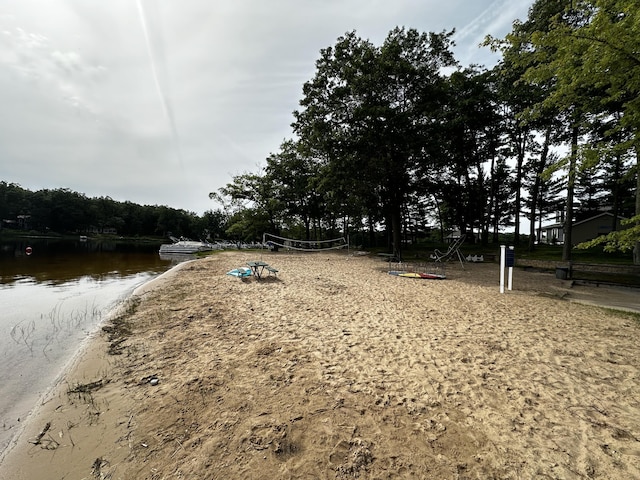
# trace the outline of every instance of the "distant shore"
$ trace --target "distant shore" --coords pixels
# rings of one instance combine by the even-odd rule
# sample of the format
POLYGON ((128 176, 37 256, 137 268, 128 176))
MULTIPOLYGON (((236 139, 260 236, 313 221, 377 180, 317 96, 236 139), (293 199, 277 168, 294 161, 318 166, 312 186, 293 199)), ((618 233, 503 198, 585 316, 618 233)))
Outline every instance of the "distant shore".
POLYGON ((516 270, 513 292, 499 294, 497 264, 448 264, 444 281, 389 276, 387 265, 376 258, 335 253, 238 252, 225 252, 184 264, 135 291, 116 331, 108 328, 78 357, 64 379, 33 414, 17 444, 0 465, 0 477, 16 479, 83 478, 359 478, 550 477, 640 478, 640 405, 640 349, 638 316, 574 302, 583 301, 604 305, 617 293, 602 288, 576 287, 547 273, 516 270), (259 256, 279 270, 277 274, 242 281, 224 274, 259 256))

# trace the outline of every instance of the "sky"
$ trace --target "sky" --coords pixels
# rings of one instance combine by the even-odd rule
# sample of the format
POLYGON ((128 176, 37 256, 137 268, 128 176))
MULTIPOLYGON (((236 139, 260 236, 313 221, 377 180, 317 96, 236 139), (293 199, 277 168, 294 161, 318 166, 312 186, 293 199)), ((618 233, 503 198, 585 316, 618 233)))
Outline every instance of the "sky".
POLYGON ((313 78, 320 50, 333 45, 343 33, 354 30, 361 37, 381 46, 389 31, 398 26, 429 32, 456 29, 454 54, 461 65, 494 65, 499 57, 479 45, 487 34, 502 38, 509 32, 515 19, 525 20, 532 0, 139 0, 0 0, 0 181, 18 184, 29 190, 67 188, 92 197, 105 197, 147 205, 163 205, 200 214, 220 208, 208 195, 232 181, 234 175, 259 172, 269 154, 276 153, 284 140, 292 138, 293 111, 298 109, 304 83, 313 78))

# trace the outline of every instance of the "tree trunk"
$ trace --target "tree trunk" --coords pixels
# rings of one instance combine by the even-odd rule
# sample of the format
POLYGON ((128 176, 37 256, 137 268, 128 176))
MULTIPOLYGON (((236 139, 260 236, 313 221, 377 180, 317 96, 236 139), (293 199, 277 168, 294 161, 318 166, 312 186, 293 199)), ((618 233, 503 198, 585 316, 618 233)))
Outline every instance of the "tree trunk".
POLYGON ((401 235, 402 237, 401 226, 402 222, 401 205, 395 204, 391 206, 392 210, 391 217, 392 225, 392 232, 393 254, 400 262, 402 258, 401 253, 401 235))
MULTIPOLYGON (((636 137, 636 182, 635 215, 640 215, 640 138, 636 137)), ((635 241, 635 246, 633 250, 633 261, 634 265, 640 265, 640 239, 635 241)))
POLYGON ((493 224, 492 243, 497 244, 499 243, 499 225, 498 204, 498 200, 497 195, 494 201, 494 215, 493 224))
POLYGON ((304 220, 305 228, 306 241, 310 240, 311 234, 311 218, 307 216, 305 216, 304 220))
POLYGON ((491 226, 492 226, 491 221, 492 216, 497 216, 497 212, 495 210, 494 200, 496 196, 496 185, 495 162, 496 158, 494 154, 491 159, 490 172, 491 177, 490 180, 490 190, 488 202, 488 210, 483 226, 483 230, 481 240, 481 244, 484 246, 488 245, 489 233, 491 226))
POLYGON ((516 142, 517 148, 516 180, 515 205, 515 222, 514 243, 515 247, 519 245, 520 227, 521 196, 520 186, 522 185, 522 169, 524 160, 526 141, 526 136, 521 131, 516 142))
POLYGON ((571 149, 569 165, 567 188, 566 210, 564 226, 564 240, 562 258, 563 261, 571 261, 572 241, 573 206, 574 194, 578 148, 578 142, 579 130, 577 126, 572 126, 571 145, 571 149))
POLYGON ((541 176, 546 166, 549 150, 551 132, 551 128, 547 128, 545 135, 545 138, 539 162, 535 171, 535 175, 534 184, 531 193, 531 204, 529 238, 528 250, 531 252, 535 251, 536 233, 536 214, 542 181, 541 176))
POLYGON ((441 210, 440 203, 437 198, 436 195, 433 195, 434 200, 436 204, 436 209, 437 213, 438 223, 440 227, 440 242, 444 244, 444 224, 441 210))
POLYGON ((375 247, 376 245, 376 241, 375 230, 374 225, 375 223, 372 216, 370 214, 368 217, 368 228, 370 247, 375 247))
MULTIPOLYGON (((482 242, 485 237, 484 233, 485 227, 489 214, 486 210, 490 210, 490 204, 485 196, 486 187, 484 171, 480 163, 476 166, 478 177, 477 181, 478 183, 478 188, 479 196, 478 200, 480 203, 479 218, 476 218, 479 232, 478 238, 474 237, 474 243, 482 242)), ((471 234, 473 235, 474 221, 471 225, 471 234)), ((482 244, 486 245, 486 241, 482 244)))
POLYGON ((620 211, 621 202, 620 193, 620 181, 622 165, 621 155, 616 153, 615 159, 614 170, 613 174, 612 197, 612 203, 613 207, 611 212, 613 216, 612 219, 611 231, 617 231, 618 218, 620 211))

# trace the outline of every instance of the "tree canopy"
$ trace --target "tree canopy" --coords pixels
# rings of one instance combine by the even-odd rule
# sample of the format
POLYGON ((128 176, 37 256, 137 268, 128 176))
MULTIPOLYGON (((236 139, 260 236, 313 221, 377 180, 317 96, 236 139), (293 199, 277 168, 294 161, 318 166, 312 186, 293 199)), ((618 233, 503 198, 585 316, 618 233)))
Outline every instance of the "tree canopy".
POLYGON ((320 52, 314 76, 304 84, 299 109, 293 112, 292 139, 283 141, 281 150, 268 156, 266 169, 251 177, 239 176, 219 194, 242 200, 247 178, 253 179, 255 192, 264 181, 269 185, 267 198, 254 198, 245 207, 263 212, 265 229, 294 231, 300 236, 319 238, 329 231, 368 231, 371 245, 380 227, 387 233, 387 246, 399 257, 402 243, 418 231, 443 234, 456 230, 482 242, 497 241, 499 231, 514 227, 517 244, 523 216, 531 223, 528 248, 534 249, 537 241, 535 225, 555 214, 565 223, 565 260, 572 254, 571 227, 575 220, 606 209, 616 216, 633 216, 638 212, 637 161, 637 85, 640 81, 636 63, 638 15, 629 0, 580 0, 572 2, 537 0, 525 21, 516 21, 505 39, 488 39, 486 43, 503 56, 493 69, 459 65, 451 52, 453 32, 421 33, 414 29, 394 28, 379 47, 351 30, 320 52))

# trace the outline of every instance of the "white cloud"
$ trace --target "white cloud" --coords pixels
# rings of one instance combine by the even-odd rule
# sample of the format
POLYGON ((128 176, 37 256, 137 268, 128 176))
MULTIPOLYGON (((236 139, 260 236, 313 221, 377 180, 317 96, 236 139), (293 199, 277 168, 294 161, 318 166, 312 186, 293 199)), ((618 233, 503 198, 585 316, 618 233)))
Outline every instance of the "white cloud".
POLYGON ((459 58, 463 64, 476 63, 487 63, 491 60, 495 61, 498 57, 490 54, 486 48, 483 56, 478 54, 479 46, 488 34, 500 38, 510 31, 515 19, 525 19, 532 2, 527 0, 492 0, 486 8, 455 32, 454 41, 461 46, 458 50, 459 58), (475 56, 477 60, 472 60, 475 56))
POLYGON ((4 107, 0 122, 0 179, 19 183, 26 188, 68 188, 89 194, 148 204, 164 204, 201 213, 214 206, 207 195, 228 183, 233 175, 258 169, 291 133, 292 111, 297 108, 304 82, 313 76, 320 49, 334 44, 338 36, 355 29, 359 35, 379 45, 395 25, 432 32, 458 28, 456 54, 463 64, 495 61, 486 48, 483 52, 476 47, 486 33, 501 35, 508 31, 513 20, 525 13, 532 1, 524 0, 420 0, 305 0, 264 0, 208 1, 141 0, 147 27, 145 36, 138 4, 130 0, 91 2, 84 0, 4 0, 0 16, 0 102, 4 107))

